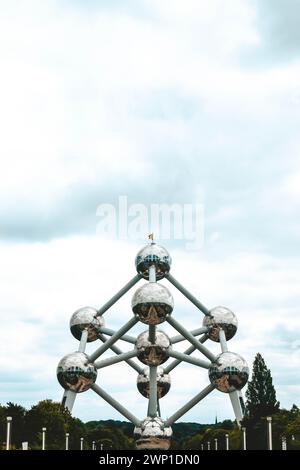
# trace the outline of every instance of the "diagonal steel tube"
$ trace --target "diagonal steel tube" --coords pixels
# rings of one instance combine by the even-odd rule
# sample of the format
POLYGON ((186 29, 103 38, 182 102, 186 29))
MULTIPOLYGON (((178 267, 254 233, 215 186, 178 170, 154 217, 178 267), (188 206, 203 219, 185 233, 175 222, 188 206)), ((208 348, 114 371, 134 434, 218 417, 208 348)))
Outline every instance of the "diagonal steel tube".
MULTIPOLYGON (((176 360, 170 363, 164 370, 165 373, 169 373, 183 361, 177 359, 176 360)), ((193 345, 188 348, 188 349, 184 351, 184 354, 189 355, 193 353, 196 349, 193 345)), ((201 337, 199 341, 202 345, 208 338, 208 337, 209 336, 205 335, 201 337)))
POLYGON ((105 304, 99 309, 96 316, 98 316, 102 315, 113 305, 139 281, 142 277, 140 274, 138 274, 132 278, 122 289, 118 292, 105 304))
POLYGON ((169 315, 166 319, 166 321, 172 326, 182 335, 203 354, 211 361, 214 361, 217 357, 214 355, 205 347, 187 330, 173 317, 169 315))
POLYGON ((170 282, 189 300, 203 313, 208 316, 212 316, 209 310, 195 297, 181 284, 169 273, 165 274, 165 278, 170 282))
POLYGON ((185 354, 175 351, 170 348, 169 347, 168 352, 169 356, 181 360, 179 361, 184 361, 203 368, 208 369, 210 368, 211 362, 201 360, 201 359, 196 358, 192 357, 189 355, 185 354))
POLYGON ((214 385, 210 384, 187 403, 170 417, 170 418, 166 420, 165 425, 166 426, 170 426, 186 413, 204 398, 212 391, 215 389, 214 385))
MULTIPOLYGON (((128 335, 124 335, 119 339, 128 342, 132 344, 135 344, 136 340, 136 338, 132 336, 128 335)), ((109 336, 113 336, 113 335, 115 332, 116 331, 105 327, 101 327, 100 332, 101 333, 109 336)))
MULTIPOLYGON (((143 368, 130 359, 128 359, 124 361, 140 374, 143 373, 143 368)), ((116 345, 111 345, 110 348, 112 351, 119 355, 124 353, 123 352, 123 351, 119 349, 116 345)), ((107 340, 104 335, 100 334, 99 337, 99 338, 104 344, 107 340)))
MULTIPOLYGON (((209 329, 208 327, 203 327, 196 329, 189 332, 194 336, 197 336, 204 333, 207 333, 209 329)), ((181 335, 178 335, 170 338, 171 344, 174 344, 187 339, 185 337, 181 335)))
POLYGON ((116 356, 105 359, 102 360, 95 363, 94 364, 97 369, 103 368, 117 363, 122 361, 126 361, 126 360, 137 356, 137 352, 134 348, 134 350, 120 354, 116 356))
POLYGON ((139 321, 137 317, 132 317, 130 320, 117 331, 103 344, 89 357, 90 361, 92 362, 96 359, 101 355, 122 336, 129 330, 139 321))
POLYGON ((136 417, 128 410, 116 400, 113 398, 106 392, 100 387, 96 384, 92 384, 91 389, 93 390, 102 398, 114 408, 127 419, 137 426, 141 425, 140 424, 140 420, 136 417))

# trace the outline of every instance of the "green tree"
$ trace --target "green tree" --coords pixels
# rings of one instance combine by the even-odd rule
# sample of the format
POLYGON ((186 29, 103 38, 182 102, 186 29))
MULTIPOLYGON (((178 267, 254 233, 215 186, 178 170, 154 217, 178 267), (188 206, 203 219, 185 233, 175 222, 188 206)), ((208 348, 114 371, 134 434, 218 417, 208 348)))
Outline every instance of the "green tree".
POLYGON ((270 370, 267 367, 263 358, 260 353, 257 353, 253 365, 252 379, 248 384, 248 388, 246 392, 247 401, 246 404, 246 415, 248 418, 257 419, 273 414, 279 409, 279 403, 276 398, 276 392, 274 387, 270 370))

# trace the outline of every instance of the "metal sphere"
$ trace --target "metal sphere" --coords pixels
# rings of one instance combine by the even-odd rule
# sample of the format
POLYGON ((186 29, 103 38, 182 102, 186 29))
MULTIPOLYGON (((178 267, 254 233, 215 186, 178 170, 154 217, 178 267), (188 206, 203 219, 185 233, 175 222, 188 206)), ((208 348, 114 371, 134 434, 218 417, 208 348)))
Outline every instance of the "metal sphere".
POLYGON ((60 361, 57 367, 57 378, 62 387, 66 390, 70 390, 79 393, 83 392, 89 389, 93 383, 95 383, 97 376, 97 370, 93 363, 89 363, 88 357, 85 353, 79 352, 74 352, 63 357, 60 361))
POLYGON ((225 307, 219 306, 214 308, 210 312, 211 316, 205 316, 203 320, 203 326, 210 327, 208 334, 209 337, 212 341, 219 342, 219 335, 220 329, 223 329, 225 334, 226 340, 230 340, 235 334, 237 330, 238 323, 236 315, 232 311, 225 307))
POLYGON ((170 345, 170 340, 168 336, 163 332, 158 330, 156 332, 155 342, 153 344, 149 339, 149 331, 147 330, 139 335, 136 340, 137 356, 140 361, 147 365, 159 366, 167 360, 169 356, 168 353, 168 349, 170 345))
MULTIPOLYGON (((171 383, 170 375, 165 373, 162 367, 157 367, 157 398, 160 399, 166 395, 170 389, 171 383)), ((144 397, 149 398, 150 381, 149 372, 149 367, 143 369, 143 373, 139 374, 137 378, 137 387, 139 391, 144 397)))
POLYGON ((70 329, 72 334, 76 339, 80 341, 83 330, 88 329, 88 336, 87 341, 90 342, 97 340, 100 330, 104 325, 104 321, 102 317, 97 315, 97 309, 88 306, 83 308, 78 309, 72 316, 70 320, 70 329))
POLYGON ((161 418, 157 417, 152 418, 148 417, 141 422, 140 426, 136 426, 134 429, 134 436, 136 444, 138 450, 143 449, 161 449, 165 450, 169 449, 171 444, 172 428, 169 426, 165 426, 165 425, 161 418))
POLYGON ((166 317, 171 314, 174 306, 173 298, 169 290, 164 286, 158 283, 150 282, 137 289, 132 299, 132 310, 139 317, 140 321, 146 324, 156 325, 161 323, 166 320, 166 317))
POLYGON ((209 369, 209 378, 212 384, 221 392, 228 393, 238 390, 240 390, 244 387, 248 380, 249 374, 249 369, 245 360, 238 354, 230 352, 224 352, 217 356, 216 360, 211 365, 209 369))
POLYGON ((156 270, 156 279, 158 280, 164 278, 165 274, 169 272, 171 265, 171 258, 167 250, 163 247, 154 243, 149 244, 144 247, 139 251, 136 257, 135 263, 137 271, 140 274, 146 279, 149 279, 149 270, 150 266, 154 265, 156 270))

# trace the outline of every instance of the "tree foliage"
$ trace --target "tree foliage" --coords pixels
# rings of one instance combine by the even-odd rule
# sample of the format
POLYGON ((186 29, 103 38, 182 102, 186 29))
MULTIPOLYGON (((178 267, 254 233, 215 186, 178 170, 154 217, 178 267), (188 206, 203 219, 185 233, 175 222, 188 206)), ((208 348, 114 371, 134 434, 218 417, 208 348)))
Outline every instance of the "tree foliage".
POLYGON ((276 392, 274 387, 270 370, 267 367, 263 358, 260 353, 257 353, 253 365, 252 380, 248 384, 248 388, 246 392, 246 396, 247 400, 246 405, 246 415, 250 418, 258 419, 261 417, 265 417, 274 413, 279 409, 279 403, 276 398, 276 392))

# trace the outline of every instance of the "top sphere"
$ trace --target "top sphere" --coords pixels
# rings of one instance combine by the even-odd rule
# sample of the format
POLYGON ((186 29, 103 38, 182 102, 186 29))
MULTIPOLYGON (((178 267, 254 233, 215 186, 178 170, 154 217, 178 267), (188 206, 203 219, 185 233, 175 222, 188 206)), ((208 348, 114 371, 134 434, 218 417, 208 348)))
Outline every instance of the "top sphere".
POLYGON ((171 266, 171 258, 167 250, 163 247, 154 243, 149 244, 151 245, 147 245, 140 250, 137 255, 135 261, 136 268, 138 273, 142 275, 142 277, 148 280, 149 278, 149 270, 150 266, 154 265, 156 272, 156 279, 159 280, 163 278, 169 271, 171 266))
POLYGON ((208 334, 209 337, 212 341, 219 342, 219 333, 222 328, 225 334, 226 340, 230 340, 235 334, 237 330, 238 323, 236 315, 232 311, 227 308, 220 306, 213 308, 210 312, 211 316, 206 315, 203 320, 203 326, 210 327, 208 334))
POLYGON ((87 341, 92 342, 98 339, 98 334, 100 333, 100 329, 104 326, 104 321, 102 317, 97 315, 97 310, 90 306, 78 309, 72 316, 70 320, 70 329, 72 334, 76 339, 80 341, 83 329, 88 329, 88 336, 87 341))

